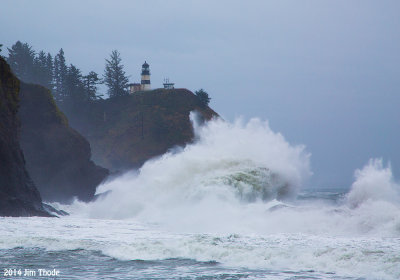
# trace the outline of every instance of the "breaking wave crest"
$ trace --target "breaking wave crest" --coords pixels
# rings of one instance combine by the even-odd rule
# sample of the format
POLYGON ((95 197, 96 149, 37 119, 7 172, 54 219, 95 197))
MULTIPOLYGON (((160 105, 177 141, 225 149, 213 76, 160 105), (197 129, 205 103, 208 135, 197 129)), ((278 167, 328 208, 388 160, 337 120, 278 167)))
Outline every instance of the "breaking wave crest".
POLYGON ((400 186, 395 182, 390 166, 385 166, 381 159, 371 159, 363 169, 356 170, 354 182, 350 188, 340 193, 312 192, 310 197, 299 188, 310 174, 309 157, 302 146, 290 146, 281 135, 271 131, 266 122, 254 119, 247 123, 239 121, 231 124, 216 119, 201 127, 194 125, 197 139, 196 143, 169 152, 161 157, 149 161, 139 170, 126 173, 100 186, 97 193, 105 193, 92 203, 77 202, 65 209, 73 215, 56 220, 47 218, 23 219, 4 219, 0 234, 0 249, 20 247, 44 248, 51 251, 75 250, 98 251, 119 260, 191 260, 220 263, 235 268, 247 267, 282 271, 286 280, 288 270, 298 272, 311 271, 325 275, 321 279, 400 279, 400 200, 399 196, 400 186))
POLYGON ((369 202, 385 201, 394 204, 398 204, 400 201, 399 190, 400 192, 400 187, 394 180, 390 166, 384 167, 382 159, 371 159, 367 165, 362 169, 357 169, 355 172, 356 181, 352 185, 351 190, 347 196, 347 200, 351 207, 355 208, 369 202))
POLYGON ((196 142, 183 148, 177 148, 160 157, 149 161, 138 171, 132 171, 102 185, 98 188, 97 193, 109 193, 89 206, 90 216, 112 218, 125 218, 142 217, 155 222, 165 221, 168 217, 181 217, 183 213, 188 213, 192 216, 207 217, 218 216, 222 219, 234 214, 236 207, 240 212, 250 203, 256 204, 276 199, 283 200, 293 198, 302 184, 311 174, 309 166, 309 155, 302 146, 291 146, 281 134, 272 132, 267 123, 255 118, 246 123, 239 119, 232 124, 216 118, 200 127, 195 121, 196 117, 192 113, 191 118, 194 123, 196 142))
POLYGON ((259 234, 296 233, 335 235, 357 235, 400 236, 400 209, 399 186, 394 180, 390 166, 384 167, 380 159, 371 160, 364 168, 355 171, 355 180, 347 194, 339 201, 313 200, 296 200, 299 187, 310 176, 309 157, 302 146, 291 146, 280 134, 272 132, 267 123, 253 118, 247 124, 240 120, 232 124, 219 120, 214 120, 203 126, 195 125, 196 142, 183 148, 173 150, 158 158, 149 161, 138 171, 132 171, 104 184, 98 188, 98 193, 108 193, 90 204, 76 203, 88 217, 119 219, 127 219, 134 218, 147 223, 161 224, 181 232, 255 233, 259 234))

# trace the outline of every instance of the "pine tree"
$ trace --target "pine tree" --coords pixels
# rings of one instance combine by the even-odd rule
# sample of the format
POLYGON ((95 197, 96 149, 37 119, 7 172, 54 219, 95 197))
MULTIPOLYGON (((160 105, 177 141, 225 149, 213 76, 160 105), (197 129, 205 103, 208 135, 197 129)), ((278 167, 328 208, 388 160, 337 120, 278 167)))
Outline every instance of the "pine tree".
POLYGON ((195 95, 196 95, 202 107, 206 107, 209 103, 211 99, 208 94, 207 92, 202 89, 195 91, 195 95))
POLYGON ((106 65, 104 75, 104 81, 108 88, 108 93, 110 97, 113 97, 127 95, 128 93, 127 89, 128 79, 123 68, 124 67, 121 63, 120 53, 116 50, 113 50, 110 56, 110 60, 106 59, 106 65))
POLYGON ((61 99, 59 92, 60 87, 59 70, 59 61, 57 55, 54 57, 53 72, 53 95, 56 101, 60 101, 61 99))
POLYGON ((48 88, 52 91, 53 91, 53 86, 54 70, 53 59, 50 53, 47 53, 46 62, 46 81, 47 85, 44 85, 48 88))
POLYGON ((46 61, 46 53, 45 55, 44 51, 40 51, 34 59, 34 81, 32 81, 36 83, 46 87, 48 83, 46 75, 47 70, 46 61))
POLYGON ((67 93, 66 92, 66 78, 68 69, 66 65, 64 53, 63 49, 61 48, 59 52, 55 57, 54 64, 54 94, 55 98, 57 101, 62 102, 65 98, 67 93))
POLYGON ((64 101, 71 101, 75 103, 77 103, 82 102, 86 100, 85 95, 83 84, 81 71, 78 68, 71 64, 69 68, 68 66, 65 82, 65 93, 63 102, 64 101))
POLYGON ((26 43, 22 43, 18 41, 10 48, 12 49, 8 48, 9 54, 7 61, 15 75, 22 80, 26 82, 34 82, 34 65, 35 53, 31 46, 26 43))
POLYGON ((88 75, 84 76, 83 77, 83 81, 85 92, 85 93, 87 100, 95 100, 101 95, 96 95, 97 91, 97 85, 102 83, 101 79, 99 78, 97 73, 93 71, 90 71, 88 75))

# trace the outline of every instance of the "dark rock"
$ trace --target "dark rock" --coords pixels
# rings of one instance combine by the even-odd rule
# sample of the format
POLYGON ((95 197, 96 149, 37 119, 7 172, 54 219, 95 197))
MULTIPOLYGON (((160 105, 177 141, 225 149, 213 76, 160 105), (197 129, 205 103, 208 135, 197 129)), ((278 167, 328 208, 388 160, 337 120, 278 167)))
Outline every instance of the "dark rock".
POLYGON ((20 83, 16 77, 11 73, 10 68, 3 58, 0 57, 0 216, 50 216, 43 210, 41 197, 25 168, 25 161, 20 147, 18 130, 19 124, 17 117, 17 112, 19 104, 19 93, 20 83))
POLYGON ((190 91, 186 89, 157 89, 149 91, 138 92, 128 96, 124 96, 91 102, 80 107, 69 107, 64 105, 63 110, 67 115, 71 125, 87 138, 91 145, 93 154, 93 161, 111 170, 125 170, 139 167, 150 158, 163 154, 175 146, 183 146, 193 140, 194 135, 189 116, 191 111, 197 111, 199 120, 204 121, 219 115, 207 106, 202 105, 197 97, 190 91))
POLYGON ((69 213, 63 210, 58 210, 52 206, 48 204, 44 203, 43 202, 43 207, 45 211, 46 211, 50 214, 52 215, 63 216, 68 216, 69 214, 69 213))
POLYGON ((25 155, 27 165, 27 169, 45 201, 69 202, 75 197, 83 201, 88 201, 93 198, 96 188, 108 175, 108 170, 94 164, 91 160, 91 151, 88 141, 68 125, 68 120, 56 105, 50 91, 42 86, 22 83, 20 95, 21 101, 21 106, 19 112, 19 116, 21 120, 21 146, 25 155))

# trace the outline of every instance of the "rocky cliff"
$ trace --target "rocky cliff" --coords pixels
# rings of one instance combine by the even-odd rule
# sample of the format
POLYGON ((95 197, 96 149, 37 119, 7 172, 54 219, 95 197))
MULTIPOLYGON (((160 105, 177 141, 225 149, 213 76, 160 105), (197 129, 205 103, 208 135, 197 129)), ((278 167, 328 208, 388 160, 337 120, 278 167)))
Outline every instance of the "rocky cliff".
POLYGON ((40 195, 34 184, 26 171, 24 157, 20 148, 18 131, 19 127, 19 122, 17 118, 17 114, 19 103, 19 92, 20 84, 17 78, 11 73, 10 68, 3 58, 0 57, 0 216, 30 216, 34 215, 49 216, 44 212, 40 195))
POLYGON ((214 111, 207 106, 203 106, 197 97, 190 91, 186 89, 159 89, 150 91, 138 92, 132 95, 101 100, 89 103, 85 107, 64 110, 67 114, 71 125, 89 140, 93 154, 93 161, 112 170, 124 170, 141 166, 149 158, 163 154, 172 147, 186 144, 193 140, 193 131, 189 116, 191 111, 197 111, 202 118, 207 119, 218 116, 214 111))
POLYGON ((89 142, 68 125, 67 119, 61 111, 57 107, 49 90, 41 86, 29 84, 21 83, 21 87, 20 96, 21 100, 19 114, 21 121, 21 146, 25 155, 28 170, 33 180, 37 186, 44 200, 49 201, 54 201, 67 202, 77 196, 80 200, 87 201, 93 198, 96 188, 105 178, 108 174, 108 170, 94 164, 91 160, 91 152, 89 142))

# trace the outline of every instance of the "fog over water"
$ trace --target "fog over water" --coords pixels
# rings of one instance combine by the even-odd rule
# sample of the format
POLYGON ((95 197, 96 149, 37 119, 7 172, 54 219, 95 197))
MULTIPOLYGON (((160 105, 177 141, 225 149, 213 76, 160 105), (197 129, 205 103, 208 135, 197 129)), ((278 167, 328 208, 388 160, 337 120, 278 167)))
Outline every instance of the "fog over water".
MULTIPOLYGON (((35 50, 45 50, 55 54, 62 46, 68 63, 76 65, 86 73, 92 70, 103 73, 105 60, 113 49, 120 50, 127 74, 133 82, 139 80, 140 65, 146 60, 150 63, 152 87, 160 87, 165 76, 178 86, 193 90, 204 88, 212 96, 211 106, 226 119, 232 121, 241 114, 246 120, 256 116, 268 121, 273 131, 281 132, 290 144, 304 144, 311 156, 311 169, 314 173, 308 185, 312 187, 350 186, 354 178, 353 171, 363 165, 371 158, 383 158, 385 163, 390 160, 395 177, 400 177, 400 122, 400 55, 398 51, 400 44, 400 3, 396 1, 221 1, 86 1, 27 1, 3 0, 0 4, 0 42, 8 48, 18 40, 31 44, 35 50)), ((8 55, 4 46, 2 55, 8 55)))

